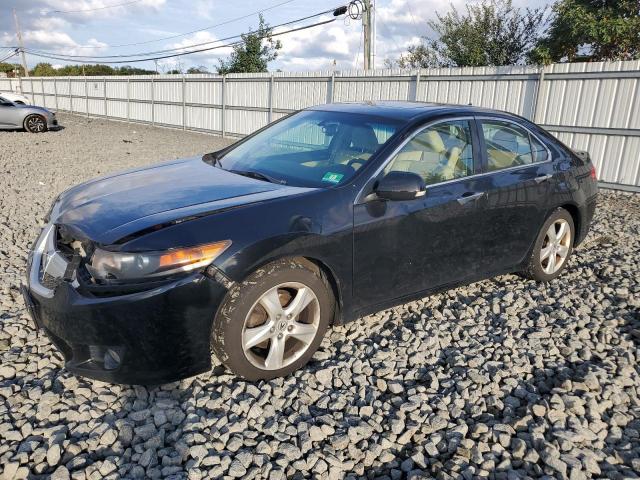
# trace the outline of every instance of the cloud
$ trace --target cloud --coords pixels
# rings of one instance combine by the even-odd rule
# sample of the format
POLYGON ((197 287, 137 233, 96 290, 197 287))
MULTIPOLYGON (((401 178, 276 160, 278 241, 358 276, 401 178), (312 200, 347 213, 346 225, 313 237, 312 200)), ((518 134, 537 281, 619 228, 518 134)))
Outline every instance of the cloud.
MULTIPOLYGON (((143 0, 133 4, 98 10, 83 11, 127 2, 124 0, 31 0, 16 2, 15 6, 20 22, 25 46, 32 49, 44 50, 59 54, 74 55, 82 55, 103 54, 107 49, 108 45, 103 41, 92 38, 81 42, 74 39, 71 34, 76 26, 98 21, 102 24, 105 20, 121 18, 138 14, 144 11, 157 10, 165 4, 167 0, 143 0), (75 13, 58 13, 66 11, 79 11, 75 13)), ((15 46, 17 42, 12 15, 1 15, 0 20, 0 41, 2 45, 15 46)), ((40 61, 46 62, 51 60, 27 54, 30 66, 40 61)))
POLYGON ((63 15, 67 18, 77 21, 95 18, 103 19, 111 17, 120 17, 124 15, 139 13, 141 10, 158 9, 166 3, 166 0, 142 0, 132 3, 136 0, 45 0, 38 0, 43 4, 39 9, 41 15, 63 15))
MULTIPOLYGON (((175 69, 184 70, 192 65, 205 65, 210 71, 214 71, 219 59, 227 57, 234 50, 230 47, 223 47, 192 54, 185 56, 175 57, 159 60, 158 64, 166 70, 170 70, 175 69)), ((220 41, 217 36, 207 31, 201 31, 184 38, 178 42, 167 44, 161 50, 174 49, 181 49, 175 52, 167 52, 167 54, 182 52, 229 44, 229 41, 220 41)))
MULTIPOLYGON (((273 67, 285 70, 308 70, 333 68, 342 69, 361 68, 363 63, 362 28, 360 19, 346 21, 341 19, 327 26, 323 26, 282 36, 283 49, 273 67)), ((383 68, 385 59, 396 59, 411 45, 419 43, 422 37, 431 34, 427 22, 436 18, 436 12, 445 13, 453 6, 462 11, 469 2, 462 0, 449 0, 445 3, 441 0, 378 0, 376 8, 376 68, 383 68)), ((547 0, 515 0, 514 5, 518 7, 536 7, 545 5, 547 0)))
MULTIPOLYGON (((261 0, 254 3, 234 3, 217 0, 143 0, 133 4, 99 10, 83 11, 128 2, 125 0, 13 0, 20 19, 27 47, 75 55, 132 53, 170 48, 189 48, 190 45, 209 42, 247 30, 238 24, 222 27, 213 33, 206 31, 193 34, 160 47, 160 43, 131 47, 125 50, 109 48, 105 42, 112 44, 129 43, 125 32, 135 29, 138 33, 136 38, 153 39, 174 34, 200 26, 206 18, 219 22, 253 9, 272 5, 279 0, 261 0), (83 34, 96 35, 100 40, 77 36, 83 34), (81 11, 63 15, 54 11, 81 11), (157 14, 146 18, 142 13, 157 14)), ((334 23, 280 36, 283 46, 276 61, 269 68, 295 71, 362 68, 362 21, 339 18, 334 23)), ((377 48, 376 67, 381 68, 386 58, 395 59, 411 45, 419 42, 421 36, 429 34, 427 21, 435 18, 435 12, 446 13, 453 5, 463 11, 467 2, 460 0, 377 0, 377 48)), ((295 6, 272 10, 266 15, 270 24, 277 24, 321 9, 320 3, 309 0, 298 0, 295 6)), ((232 49, 227 47, 160 62, 169 65, 180 63, 184 67, 203 64, 211 67, 217 65, 219 59, 229 55, 232 49)), ((0 45, 11 46, 17 44, 12 15, 0 15, 0 45)), ((546 4, 547 0, 514 0, 514 5, 534 7, 546 4)), ((319 20, 332 19, 330 14, 316 19, 300 22, 300 26, 319 20)), ((48 60, 29 56, 29 64, 48 60)), ((292 27, 281 27, 278 32, 292 27)))

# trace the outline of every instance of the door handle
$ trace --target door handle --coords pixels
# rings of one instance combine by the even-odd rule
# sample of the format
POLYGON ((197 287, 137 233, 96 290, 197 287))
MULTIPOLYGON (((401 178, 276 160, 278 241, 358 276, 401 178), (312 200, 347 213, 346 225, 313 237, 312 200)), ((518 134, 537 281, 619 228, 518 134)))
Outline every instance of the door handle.
POLYGON ((535 176, 535 181, 539 184, 552 178, 552 175, 550 174, 544 174, 536 177, 535 176))
POLYGON ((484 192, 480 192, 476 193, 467 192, 457 199, 457 200, 460 205, 464 205, 472 201, 479 199, 483 194, 484 196, 484 192))

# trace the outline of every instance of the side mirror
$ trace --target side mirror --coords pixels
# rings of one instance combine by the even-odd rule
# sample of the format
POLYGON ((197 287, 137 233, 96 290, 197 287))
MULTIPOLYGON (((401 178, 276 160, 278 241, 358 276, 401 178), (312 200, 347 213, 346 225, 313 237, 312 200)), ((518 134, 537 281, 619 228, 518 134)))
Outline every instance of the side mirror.
POLYGON ((395 171, 391 171, 380 180, 374 190, 376 194, 379 198, 395 201, 410 200, 424 196, 426 192, 426 188, 424 180, 417 174, 411 172, 395 171))

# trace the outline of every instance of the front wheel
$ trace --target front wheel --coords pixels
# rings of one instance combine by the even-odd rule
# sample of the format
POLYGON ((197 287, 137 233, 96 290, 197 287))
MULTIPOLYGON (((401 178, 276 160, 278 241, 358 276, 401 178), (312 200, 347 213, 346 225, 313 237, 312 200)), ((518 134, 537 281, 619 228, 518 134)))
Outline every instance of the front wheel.
POLYGON ((211 344, 212 350, 219 360, 237 375, 249 380, 269 379, 287 375, 305 365, 313 355, 320 344, 334 312, 334 299, 329 286, 321 270, 311 263, 304 260, 288 259, 275 262, 259 269, 242 282, 233 286, 220 307, 213 324, 211 344))
POLYGON ((559 276, 566 265, 572 252, 574 239, 574 223, 571 214, 563 208, 557 208, 549 217, 543 226, 537 238, 528 264, 523 273, 526 277, 539 281, 547 282, 559 276))
POLYGON ((24 127, 28 132, 33 133, 41 133, 47 131, 47 122, 42 116, 33 114, 35 115, 29 115, 25 118, 24 123, 24 127))

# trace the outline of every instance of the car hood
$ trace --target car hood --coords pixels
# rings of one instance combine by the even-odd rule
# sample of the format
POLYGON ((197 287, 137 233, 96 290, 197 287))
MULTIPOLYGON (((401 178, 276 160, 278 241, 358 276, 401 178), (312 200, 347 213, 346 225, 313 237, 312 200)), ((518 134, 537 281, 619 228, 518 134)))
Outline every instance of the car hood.
POLYGON ((46 108, 33 105, 29 105, 17 104, 14 103, 15 107, 21 109, 25 109, 44 113, 52 116, 52 112, 46 108))
POLYGON ((144 230, 174 223, 178 220, 193 218, 253 203, 291 195, 301 194, 315 189, 286 186, 241 176, 207 164, 199 156, 121 173, 96 179, 74 187, 62 193, 54 204, 50 216, 50 222, 68 227, 78 236, 90 239, 101 244, 112 244, 123 238, 144 230))

